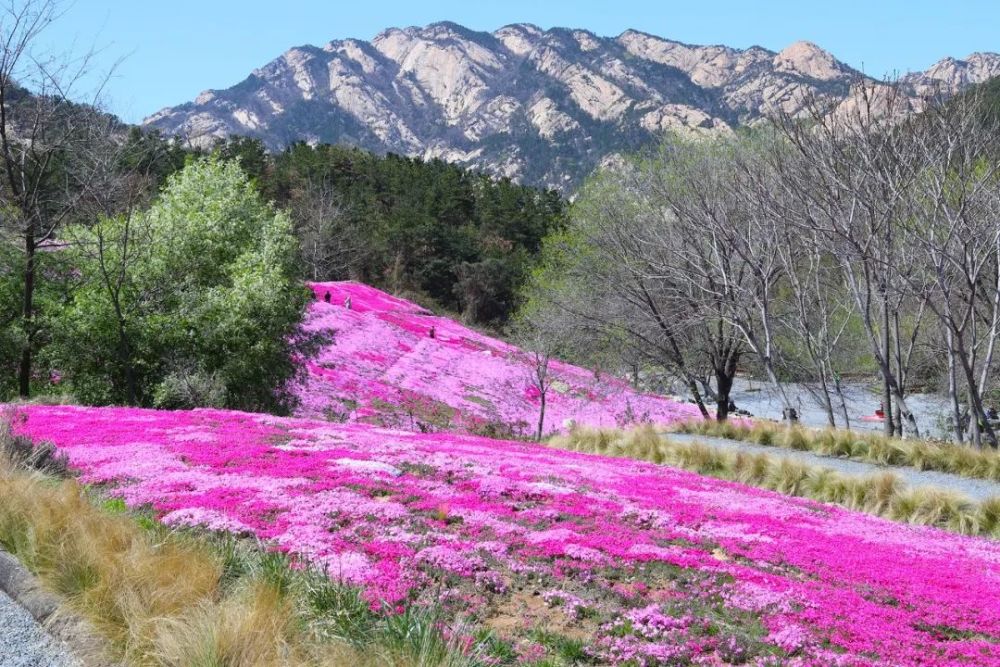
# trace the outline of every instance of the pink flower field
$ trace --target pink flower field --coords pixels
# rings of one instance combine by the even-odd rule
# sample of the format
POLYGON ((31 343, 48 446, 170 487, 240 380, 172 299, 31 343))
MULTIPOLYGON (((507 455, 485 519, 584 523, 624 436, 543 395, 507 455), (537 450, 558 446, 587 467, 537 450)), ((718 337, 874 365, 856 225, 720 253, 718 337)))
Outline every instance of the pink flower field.
MULTIPOLYGON (((515 434, 534 433, 539 415, 539 396, 528 380, 533 366, 527 353, 507 343, 476 332, 448 318, 436 316, 416 305, 357 282, 311 283, 316 300, 311 306, 305 327, 308 331, 332 334, 333 341, 307 364, 308 378, 297 390, 300 416, 375 423, 415 430, 481 431, 488 424, 512 427, 515 434), (330 304, 323 298, 329 292, 330 304)), ((664 423, 700 417, 695 407, 658 396, 637 393, 621 380, 554 360, 549 366, 556 379, 547 396, 545 433, 560 431, 571 421, 588 426, 621 426, 644 421, 664 423)))
MULTIPOLYGON (((595 663, 641 665, 1000 665, 1000 544, 906 525, 646 463, 566 452, 533 445, 445 433, 417 434, 374 426, 210 410, 167 412, 137 409, 31 406, 21 408, 16 430, 38 440, 50 440, 67 455, 84 482, 102 486, 132 507, 150 507, 167 525, 204 527, 252 536, 326 570, 333 578, 361 588, 373 605, 433 604, 518 641, 521 663, 536 655, 531 632, 535 626, 582 640, 595 663)), ((416 330, 417 314, 368 305, 360 296, 347 314, 319 305, 313 318, 339 321, 343 333, 337 345, 358 358, 361 333, 382 331, 384 360, 372 361, 350 380, 362 385, 367 373, 436 395, 461 391, 478 373, 459 360, 507 358, 510 349, 441 324, 439 344, 429 346, 416 330), (437 388, 416 371, 437 355, 450 372, 437 388)), ((482 389, 496 409, 509 416, 531 401, 505 400, 482 389)), ((559 416, 585 414, 567 398, 559 416)), ((365 395, 370 401, 389 386, 378 381, 365 395)), ((345 372, 330 393, 351 389, 345 372)))

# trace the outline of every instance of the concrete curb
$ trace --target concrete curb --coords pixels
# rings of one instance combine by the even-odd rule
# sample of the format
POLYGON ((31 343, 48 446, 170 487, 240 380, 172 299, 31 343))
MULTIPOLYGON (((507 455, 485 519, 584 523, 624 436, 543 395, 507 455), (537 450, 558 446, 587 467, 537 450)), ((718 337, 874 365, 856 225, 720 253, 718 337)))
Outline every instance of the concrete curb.
POLYGON ((120 667, 121 663, 114 662, 107 655, 106 644, 94 631, 88 622, 65 609, 57 597, 43 588, 37 578, 15 558, 0 548, 0 589, 29 613, 41 627, 66 648, 68 653, 82 665, 89 667, 120 667))

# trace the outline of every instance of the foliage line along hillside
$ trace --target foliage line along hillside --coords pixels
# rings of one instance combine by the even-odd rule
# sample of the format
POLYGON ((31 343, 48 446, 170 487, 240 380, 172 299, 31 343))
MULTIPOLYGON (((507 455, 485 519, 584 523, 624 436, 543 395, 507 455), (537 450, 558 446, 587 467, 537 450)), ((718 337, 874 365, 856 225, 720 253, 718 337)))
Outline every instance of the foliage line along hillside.
MULTIPOLYGON (((212 405, 281 411, 289 404, 281 389, 297 370, 288 355, 309 342, 288 340, 303 312, 306 291, 295 285, 300 280, 359 279, 409 296, 431 307, 461 314, 472 324, 502 325, 516 309, 518 291, 535 262, 543 237, 562 226, 566 204, 557 194, 486 177, 437 161, 427 163, 391 155, 380 157, 356 149, 298 144, 277 155, 268 155, 256 140, 233 138, 208 152, 184 150, 157 134, 132 130, 108 155, 98 177, 116 182, 104 201, 87 202, 83 192, 71 214, 53 221, 51 210, 21 212, 0 229, 0 395, 41 391, 69 391, 85 402, 172 406, 212 405), (28 215, 47 221, 43 229, 22 222, 28 215), (28 386, 18 386, 28 350, 28 386), (30 285, 30 318, 25 316, 25 295, 30 285), (33 245, 30 254, 24 244, 29 235, 33 245)), ((51 173, 57 187, 93 188, 95 183, 73 184, 62 170, 51 173)))

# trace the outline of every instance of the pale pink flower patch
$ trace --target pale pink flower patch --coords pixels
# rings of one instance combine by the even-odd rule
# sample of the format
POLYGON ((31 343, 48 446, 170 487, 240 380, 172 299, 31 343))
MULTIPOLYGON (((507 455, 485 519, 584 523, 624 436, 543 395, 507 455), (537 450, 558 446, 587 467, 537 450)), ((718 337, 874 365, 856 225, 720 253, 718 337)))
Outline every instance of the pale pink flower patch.
MULTIPOLYGON (((513 425, 521 435, 535 432, 540 408, 540 391, 529 382, 532 366, 531 356, 514 346, 471 329, 450 319, 436 316, 417 305, 357 282, 311 283, 316 300, 311 304, 304 329, 331 335, 332 341, 307 363, 308 377, 294 388, 301 416, 343 421, 381 423, 413 430, 475 431, 489 424, 513 425)), ((554 381, 546 400, 545 434, 565 430, 569 424, 610 427, 646 422, 666 424, 699 417, 695 406, 635 391, 623 380, 554 360, 549 364, 554 381)))

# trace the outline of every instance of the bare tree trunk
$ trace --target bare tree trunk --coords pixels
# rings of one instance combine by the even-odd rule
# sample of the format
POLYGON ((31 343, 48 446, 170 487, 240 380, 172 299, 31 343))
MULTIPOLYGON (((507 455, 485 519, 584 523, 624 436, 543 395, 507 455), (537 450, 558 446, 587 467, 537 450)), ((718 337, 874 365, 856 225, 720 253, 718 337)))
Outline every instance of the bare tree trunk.
POLYGON ((705 378, 698 378, 697 382, 703 395, 708 402, 715 402, 718 398, 718 394, 712 387, 710 382, 705 378))
POLYGON ((920 432, 914 415, 907 405, 901 390, 897 387, 893 387, 893 396, 899 408, 901 416, 901 422, 905 423, 909 429, 908 433, 915 438, 920 438, 920 432))
MULTIPOLYGON (((889 437, 893 436, 895 432, 893 416, 892 395, 892 390, 888 374, 885 378, 885 383, 883 392, 884 434, 889 437)), ((883 317, 882 336, 882 355, 887 365, 891 363, 891 353, 889 339, 889 322, 888 301, 883 290, 882 319, 883 317)))
POLYGON ((977 447, 981 447, 983 443, 984 434, 988 443, 991 447, 996 448, 998 444, 996 435, 991 426, 982 402, 982 398, 978 391, 978 386, 973 369, 966 353, 962 346, 961 340, 958 341, 957 357, 960 364, 968 386, 970 413, 970 423, 973 428, 972 434, 974 443, 977 447))
POLYGON ((828 424, 832 429, 837 427, 833 405, 831 400, 829 386, 824 372, 820 376, 822 404, 827 415, 828 424))
POLYGON ((706 406, 703 398, 696 381, 692 378, 688 378, 687 383, 688 387, 692 394, 692 397, 703 418, 707 420, 711 418, 711 416, 706 406))
POLYGON ((716 378, 717 393, 716 400, 717 407, 716 414, 716 421, 722 422, 727 420, 729 413, 730 396, 733 383, 733 376, 723 371, 716 371, 716 378))
POLYGON ((542 391, 540 395, 540 408, 536 436, 536 441, 540 442, 542 440, 546 407, 546 391, 542 391))
POLYGON ((843 393, 839 375, 834 374, 834 385, 836 394, 838 398, 839 406, 844 424, 844 428, 850 430, 851 427, 850 420, 845 397, 843 393))
POLYGON ((21 353, 18 376, 19 396, 27 399, 30 395, 30 385, 34 339, 34 303, 35 269, 36 248, 35 241, 36 233, 33 219, 28 225, 24 239, 25 243, 25 263, 22 308, 22 325, 24 329, 24 340, 21 353))
POLYGON ((981 396, 985 394, 995 351, 997 339, 1000 334, 1000 234, 996 234, 993 250, 993 254, 996 271, 991 287, 993 292, 991 302, 992 314, 987 346, 978 386, 978 391, 981 396))
MULTIPOLYGON (((893 341, 894 357, 896 364, 896 374, 900 387, 901 391, 906 391, 906 370, 904 367, 900 336, 899 315, 898 310, 893 309, 893 341)), ((898 405, 895 405, 894 426, 895 434, 900 437, 904 437, 902 415, 898 405)))
POLYGON ((967 392, 968 403, 969 407, 969 421, 970 435, 973 445, 977 448, 982 448, 982 439, 980 429, 980 423, 977 411, 974 406, 974 392, 967 392))
POLYGON ((873 310, 870 306, 872 298, 871 280, 865 275, 863 283, 859 283, 853 266, 849 260, 842 264, 844 275, 855 302, 856 311, 860 316, 866 332, 872 355, 878 364, 884 382, 883 393, 883 407, 887 415, 891 414, 893 398, 899 405, 903 420, 907 422, 913 437, 919 437, 919 430, 914 415, 907 405, 903 393, 900 389, 892 369, 891 361, 885 354, 884 335, 875 325, 873 310))
POLYGON ((948 391, 952 406, 952 416, 954 431, 957 442, 963 443, 965 439, 965 431, 958 393, 957 382, 955 356, 953 342, 953 335, 949 328, 946 332, 946 337, 948 364, 948 391))
POLYGON ((769 381, 778 393, 783 407, 783 419, 792 422, 797 422, 799 418, 798 412, 792 404, 784 387, 778 378, 771 360, 768 358, 763 361, 769 381))

